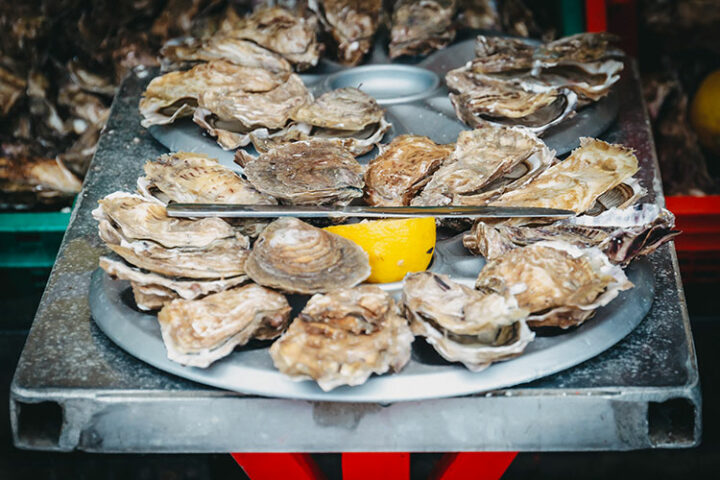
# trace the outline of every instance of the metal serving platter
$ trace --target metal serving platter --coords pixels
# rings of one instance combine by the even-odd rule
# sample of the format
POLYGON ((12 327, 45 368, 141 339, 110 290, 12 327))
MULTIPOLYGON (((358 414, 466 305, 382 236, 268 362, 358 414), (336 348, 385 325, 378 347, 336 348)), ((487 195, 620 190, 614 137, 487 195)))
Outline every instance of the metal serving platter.
MULTIPOLYGON (((448 70, 461 66, 473 57, 474 40, 466 40, 429 56, 415 65, 403 64, 376 64, 350 68, 345 68, 324 60, 314 73, 300 75, 311 92, 316 96, 333 89, 352 86, 357 87, 375 98, 386 110, 387 119, 392 123, 392 128, 384 137, 385 143, 402 134, 426 135, 437 143, 454 143, 460 131, 470 128, 458 119, 449 98, 443 77, 448 70)), ((562 156, 578 146, 580 137, 597 137, 607 130, 617 116, 619 105, 617 92, 613 90, 608 96, 593 104, 578 111, 575 116, 546 131, 542 138, 550 148, 555 150, 557 155, 562 156)), ((224 150, 188 117, 169 125, 157 125, 149 128, 152 136, 171 151, 187 151, 204 153, 218 159, 225 165, 232 164, 233 152, 224 150)), ((375 156, 375 151, 358 159, 365 164, 375 156)), ((381 62, 388 59, 374 51, 373 59, 379 56, 381 62)), ((251 145, 247 151, 255 153, 251 145)))
MULTIPOLYGON (((633 263, 625 272, 636 287, 621 294, 607 306, 598 310, 595 316, 580 327, 546 336, 538 335, 521 356, 511 360, 494 364, 480 372, 471 372, 461 365, 446 362, 420 337, 415 338, 411 362, 399 373, 371 377, 364 385, 353 387, 340 387, 325 393, 312 381, 294 382, 274 368, 268 350, 269 343, 261 342, 241 348, 205 369, 184 366, 168 360, 156 315, 136 310, 128 282, 112 279, 99 269, 94 272, 90 287, 90 308, 95 322, 110 339, 133 356, 164 371, 201 383, 242 393, 285 398, 348 402, 370 402, 387 403, 456 396, 483 392, 528 382, 575 366, 601 353, 621 340, 637 326, 650 309, 654 295, 654 279, 651 265, 644 259, 633 263)), ((448 274, 457 281, 471 286, 484 264, 482 257, 472 256, 461 244, 461 235, 438 242, 431 271, 448 274)), ((303 306, 309 296, 294 295, 289 297, 294 316, 303 306)), ((400 281, 379 286, 399 298, 402 286, 400 281)))

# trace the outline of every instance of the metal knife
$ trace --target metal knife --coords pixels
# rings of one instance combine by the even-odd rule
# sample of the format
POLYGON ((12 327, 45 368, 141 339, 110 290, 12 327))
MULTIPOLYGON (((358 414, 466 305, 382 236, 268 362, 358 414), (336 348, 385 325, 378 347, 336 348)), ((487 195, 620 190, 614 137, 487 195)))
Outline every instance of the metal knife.
POLYGON ((420 217, 453 218, 470 218, 474 219, 485 218, 542 217, 563 218, 575 216, 575 212, 568 210, 528 207, 468 206, 410 206, 388 207, 354 206, 339 207, 335 206, 256 205, 170 203, 167 207, 167 214, 171 217, 212 217, 235 218, 269 218, 282 217, 315 218, 357 217, 368 218, 403 218, 420 217))

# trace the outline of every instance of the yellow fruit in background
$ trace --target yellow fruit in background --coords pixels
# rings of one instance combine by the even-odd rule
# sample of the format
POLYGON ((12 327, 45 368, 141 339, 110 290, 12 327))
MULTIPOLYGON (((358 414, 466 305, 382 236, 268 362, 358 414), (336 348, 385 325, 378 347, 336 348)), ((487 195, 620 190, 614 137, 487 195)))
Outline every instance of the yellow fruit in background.
POLYGON ((371 270, 371 275, 366 281, 372 283, 386 283, 402 280, 407 273, 425 270, 431 262, 434 251, 436 239, 435 219, 431 217, 366 221, 354 224, 330 226, 326 230, 339 235, 356 243, 368 253, 371 270))
POLYGON ((701 144, 709 150, 720 155, 720 70, 717 70, 707 76, 703 81, 697 91, 693 99, 690 111, 690 120, 701 144))

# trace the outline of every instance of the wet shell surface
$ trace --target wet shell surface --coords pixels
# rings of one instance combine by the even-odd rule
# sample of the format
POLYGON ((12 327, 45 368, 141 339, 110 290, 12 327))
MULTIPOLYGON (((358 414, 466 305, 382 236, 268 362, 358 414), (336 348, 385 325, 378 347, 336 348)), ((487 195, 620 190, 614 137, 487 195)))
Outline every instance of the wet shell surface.
POLYGON ((323 390, 328 391, 341 385, 361 385, 373 374, 381 374, 391 371, 398 372, 409 362, 413 337, 406 320, 399 315, 395 303, 388 293, 375 286, 364 285, 354 288, 338 289, 324 295, 314 295, 283 336, 271 346, 270 353, 277 369, 295 380, 313 379, 323 390))
POLYGON ((383 5, 382 0, 310 0, 309 5, 316 13, 332 36, 336 45, 338 61, 345 65, 358 65, 372 47, 373 38, 378 28, 383 5))
POLYGON ((260 333, 262 338, 268 339, 278 336, 287 324, 291 308, 283 295, 255 284, 249 284, 213 294, 198 300, 175 300, 165 305, 158 314, 162 337, 170 360, 186 365, 205 368, 215 361, 230 354, 236 346, 241 346, 260 333))
POLYGON ((370 274, 368 255, 355 243, 340 236, 312 226, 294 218, 286 217, 274 221, 262 232, 256 241, 245 265, 245 271, 249 277, 259 284, 286 292, 308 294, 327 292, 335 289, 355 286, 367 278, 370 274))
POLYGON ((518 307, 516 299, 508 293, 483 293, 453 281, 448 276, 429 272, 409 274, 404 280, 402 303, 414 334, 424 336, 442 357, 449 361, 460 362, 472 371, 480 371, 496 361, 504 360, 520 355, 534 338, 525 321, 528 311, 518 307))
POLYGON ((419 2, 415 0, 400 0, 394 3, 389 48, 389 54, 391 59, 406 55, 425 55, 431 52, 445 47, 453 41, 456 33, 453 21, 457 8, 457 0, 427 0, 419 2))

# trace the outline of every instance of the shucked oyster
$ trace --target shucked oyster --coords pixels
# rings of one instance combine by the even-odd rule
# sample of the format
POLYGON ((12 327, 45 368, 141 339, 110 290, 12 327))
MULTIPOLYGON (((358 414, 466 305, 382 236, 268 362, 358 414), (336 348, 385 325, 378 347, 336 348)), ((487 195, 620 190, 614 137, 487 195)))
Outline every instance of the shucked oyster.
POLYGON ((415 196, 427 183, 432 175, 452 152, 454 145, 438 145, 427 137, 410 135, 403 135, 393 139, 390 144, 382 147, 379 155, 371 161, 365 173, 365 199, 368 204, 378 206, 399 206, 408 205, 415 196))
POLYGON ((462 131, 459 135, 455 149, 451 156, 435 173, 420 194, 412 201, 413 205, 435 206, 440 205, 484 205, 501 195, 506 191, 521 188, 543 172, 554 160, 554 152, 548 149, 545 144, 529 131, 515 127, 503 127, 488 125, 471 131, 462 131))
POLYGON ((475 287, 484 293, 514 294, 520 308, 529 311, 528 324, 532 327, 551 326, 565 328, 580 324, 590 317, 597 308, 606 305, 622 291, 632 287, 621 267, 611 264, 606 256, 597 248, 582 249, 565 242, 555 241, 551 242, 539 242, 530 246, 513 249, 494 259, 489 260, 477 278, 475 287))
POLYGON ((251 139, 249 135, 254 129, 263 128, 278 130, 285 127, 293 113, 300 107, 311 100, 311 96, 300 78, 295 74, 291 74, 286 81, 262 92, 254 92, 240 89, 220 88, 206 90, 198 98, 198 107, 193 116, 193 121, 202 127, 212 136, 217 137, 218 142, 223 148, 231 150, 248 144, 251 139))
POLYGON ((256 241, 245 265, 246 274, 257 283, 291 293, 311 294, 330 291, 335 289, 356 286, 370 275, 368 255, 355 243, 337 235, 309 225, 295 218, 285 217, 275 221, 265 228, 256 241))
POLYGON ((322 141, 303 141, 285 145, 254 158, 240 149, 236 154, 236 160, 243 167, 245 176, 256 189, 277 199, 284 203, 296 205, 314 205, 323 204, 346 205, 354 198, 362 196, 363 181, 362 176, 362 167, 348 151, 330 142, 322 141))
POLYGON ((199 300, 175 300, 165 305, 158 315, 163 340, 167 349, 169 359, 182 364, 204 368, 219 359, 230 354, 236 346, 245 344, 253 337, 268 339, 278 336, 289 320, 290 308, 284 296, 278 293, 254 284, 250 284, 213 294, 199 300))
POLYGON ((310 4, 325 25, 337 44, 337 54, 339 62, 347 65, 357 65, 372 47, 373 38, 378 27, 382 6, 382 0, 311 0, 310 4))
POLYGON ((193 279, 173 278, 141 270, 128 265, 121 261, 113 260, 107 257, 100 257, 99 266, 112 277, 130 281, 136 303, 141 310, 151 310, 160 309, 165 303, 178 298, 192 300, 212 293, 216 293, 248 282, 248 277, 243 275, 222 279, 203 280, 193 279))
POLYGON ((392 17, 391 40, 389 46, 389 54, 392 59, 405 55, 424 55, 447 46, 454 38, 456 33, 453 24, 453 18, 457 7, 456 0, 426 0, 422 1, 410 0, 398 0, 394 6, 392 17))
POLYGON ((406 320, 398 314, 396 306, 391 296, 376 286, 361 286, 353 288, 335 290, 325 295, 314 295, 281 338, 271 346, 270 351, 274 364, 280 371, 296 380, 314 379, 323 390, 328 391, 340 385, 358 385, 364 383, 372 373, 382 374, 390 370, 398 372, 409 362, 413 337, 406 320))
POLYGON ((518 226, 499 224, 493 226, 480 221, 463 237, 463 243, 471 252, 482 255, 487 259, 497 258, 512 249, 543 241, 560 240, 582 248, 599 247, 614 264, 628 265, 635 257, 649 254, 679 233, 673 230, 674 220, 672 213, 653 204, 644 204, 638 208, 634 206, 623 209, 613 208, 597 216, 584 215, 558 221, 548 225, 518 226))
POLYGON ((403 305, 413 332, 426 338, 439 354, 449 361, 459 361, 472 371, 480 371, 496 361, 508 359, 521 354, 534 336, 525 323, 528 311, 518 307, 518 303, 513 296, 506 292, 498 293, 482 293, 450 280, 449 276, 426 272, 407 275, 403 282, 403 305))
POLYGON ((246 180, 228 168, 220 164, 214 159, 200 153, 176 152, 175 153, 163 155, 156 161, 146 163, 144 169, 146 176, 138 178, 138 190, 146 196, 160 199, 164 203, 171 201, 182 203, 205 203, 254 204, 276 204, 275 199, 258 191, 246 180))

